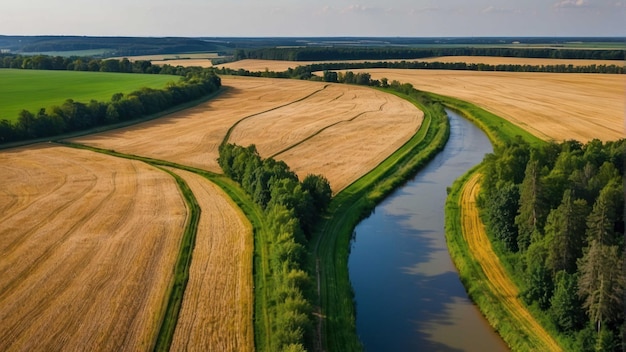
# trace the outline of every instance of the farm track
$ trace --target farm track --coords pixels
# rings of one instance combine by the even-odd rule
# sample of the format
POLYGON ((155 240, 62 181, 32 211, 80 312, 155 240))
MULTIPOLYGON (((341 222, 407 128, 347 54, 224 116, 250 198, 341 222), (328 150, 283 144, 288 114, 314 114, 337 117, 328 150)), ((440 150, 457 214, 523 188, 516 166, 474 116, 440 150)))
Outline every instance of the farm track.
POLYGON ((468 244, 469 250, 481 267, 487 279, 487 284, 498 300, 502 303, 512 319, 516 322, 516 326, 526 334, 530 343, 534 343, 533 350, 542 351, 558 351, 562 350, 556 342, 533 317, 518 298, 518 289, 508 276, 492 248, 479 215, 476 201, 480 188, 480 174, 476 173, 464 184, 461 196, 461 220, 463 232, 463 236, 468 244))
POLYGON ((161 269, 172 266, 178 252, 178 244, 187 213, 175 183, 168 175, 140 162, 119 159, 64 147, 37 145, 0 153, 0 175, 16 196, 22 188, 29 196, 17 203, 4 192, 0 198, 0 208, 6 209, 0 230, 1 271, 4 279, 0 301, 0 350, 7 351, 19 350, 70 349, 149 350, 158 331, 166 287, 170 284, 172 273, 161 269), (5 207, 22 202, 20 207, 5 207))

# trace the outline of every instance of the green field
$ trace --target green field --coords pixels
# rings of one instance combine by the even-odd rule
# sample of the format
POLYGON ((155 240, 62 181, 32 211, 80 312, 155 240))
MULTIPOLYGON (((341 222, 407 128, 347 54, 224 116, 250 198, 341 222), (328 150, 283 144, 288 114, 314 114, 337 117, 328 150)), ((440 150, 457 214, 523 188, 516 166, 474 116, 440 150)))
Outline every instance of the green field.
POLYGON ((113 73, 65 71, 22 70, 14 69, 0 69, 0 119, 6 119, 10 121, 16 120, 20 111, 25 109, 35 113, 40 109, 55 105, 60 105, 67 99, 86 103, 93 99, 101 101, 109 101, 114 93, 129 93, 144 87, 148 87, 157 89, 165 87, 166 83, 178 81, 179 77, 168 75, 113 73))

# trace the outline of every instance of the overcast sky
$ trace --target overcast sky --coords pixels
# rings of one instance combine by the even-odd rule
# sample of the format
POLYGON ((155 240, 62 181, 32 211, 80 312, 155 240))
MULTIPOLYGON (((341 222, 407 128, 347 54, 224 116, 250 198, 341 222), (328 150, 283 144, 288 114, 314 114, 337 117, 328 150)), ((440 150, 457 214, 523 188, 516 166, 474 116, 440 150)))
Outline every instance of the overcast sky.
POLYGON ((443 36, 626 36, 626 0, 384 0, 335 0, 331 2, 322 0, 123 0, 10 0, 0 4, 0 35, 42 35, 167 36, 400 36, 422 37, 443 36))

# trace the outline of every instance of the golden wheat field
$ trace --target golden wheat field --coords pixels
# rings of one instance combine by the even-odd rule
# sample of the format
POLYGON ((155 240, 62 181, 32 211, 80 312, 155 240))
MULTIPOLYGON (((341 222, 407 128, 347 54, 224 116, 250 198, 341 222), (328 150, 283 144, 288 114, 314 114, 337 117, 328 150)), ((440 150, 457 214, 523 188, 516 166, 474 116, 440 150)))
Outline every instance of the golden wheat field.
POLYGON ((480 188, 480 174, 475 174, 463 185, 461 200, 461 220, 464 238, 468 245, 470 251, 479 264, 487 279, 486 285, 488 285, 492 293, 499 299, 514 323, 529 339, 529 344, 534 350, 549 351, 561 351, 559 345, 534 318, 522 302, 519 296, 519 291, 517 287, 508 276, 498 257, 493 250, 490 241, 480 217, 476 201, 480 188))
POLYGON ((196 174, 179 170, 172 170, 185 179, 197 199, 202 210, 188 281, 171 348, 175 351, 191 350, 206 351, 254 351, 254 338, 252 329, 253 309, 253 274, 252 261, 253 247, 252 228, 246 217, 222 190, 206 179, 196 174))
POLYGON ((3 185, 0 195, 0 340, 1 351, 74 350, 148 351, 152 349, 172 281, 174 268, 187 215, 187 210, 176 184, 171 176, 144 163, 111 157, 87 151, 48 145, 36 145, 0 152, 0 175, 3 185))
POLYGON ((229 141, 242 145, 256 144, 263 158, 278 154, 275 158, 284 160, 302 177, 309 173, 323 173, 328 179, 335 192, 345 187, 379 163, 412 136, 419 127, 423 117, 422 112, 403 99, 364 87, 327 84, 316 82, 238 77, 223 77, 224 93, 204 104, 160 119, 122 129, 79 138, 73 141, 93 146, 185 164, 220 173, 217 163, 218 147, 230 128, 234 126, 229 141))
POLYGON ((624 119, 625 115, 626 79, 625 75, 601 74, 576 74, 497 72, 375 69, 366 69, 353 72, 370 72, 373 78, 379 79, 383 77, 405 83, 411 83, 418 89, 454 97, 471 102, 512 122, 543 139, 560 141, 568 139, 576 139, 583 142, 596 138, 603 140, 614 140, 626 137, 624 119))
POLYGON ((624 65, 624 61, 608 60, 597 60, 575 59, 557 59, 535 58, 507 57, 473 56, 442 56, 424 59, 414 60, 406 60, 409 61, 437 62, 451 63, 462 62, 469 64, 509 65, 526 65, 537 66, 560 65, 584 66, 595 65, 599 66, 602 65, 615 65, 619 66, 624 65))
MULTIPOLYGON (((348 60, 314 61, 293 61, 271 60, 246 59, 219 65, 216 67, 223 67, 237 70, 242 69, 254 72, 269 70, 267 71, 283 72, 290 68, 294 68, 298 66, 305 65, 333 62, 358 63, 369 61, 377 61, 398 62, 402 61, 413 62, 443 62, 447 63, 464 62, 470 64, 477 64, 481 63, 485 64, 496 65, 502 64, 509 65, 571 65, 576 66, 599 65, 624 65, 624 61, 606 60, 550 59, 528 58, 499 57, 477 56, 444 56, 419 59, 410 59, 404 60, 400 59, 380 60, 348 60)), ((194 66, 211 67, 211 62, 207 60, 173 60, 169 61, 153 61, 153 64, 163 64, 167 63, 171 65, 194 66)))

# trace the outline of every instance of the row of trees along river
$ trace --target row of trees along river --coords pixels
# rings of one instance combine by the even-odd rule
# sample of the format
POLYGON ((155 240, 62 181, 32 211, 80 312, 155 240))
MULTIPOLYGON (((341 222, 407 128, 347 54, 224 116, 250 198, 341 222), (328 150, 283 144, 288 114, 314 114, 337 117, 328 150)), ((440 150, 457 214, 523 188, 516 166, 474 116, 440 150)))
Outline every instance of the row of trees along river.
POLYGON ((523 300, 550 319, 552 326, 568 338, 570 350, 622 351, 622 335, 625 331, 624 316, 625 263, 624 258, 624 190, 623 186, 626 150, 626 139, 613 142, 591 141, 584 145, 576 141, 567 141, 560 144, 551 143, 542 148, 532 148, 522 141, 500 148, 486 158, 482 192, 479 200, 489 232, 502 252, 502 256, 521 287, 523 300))

